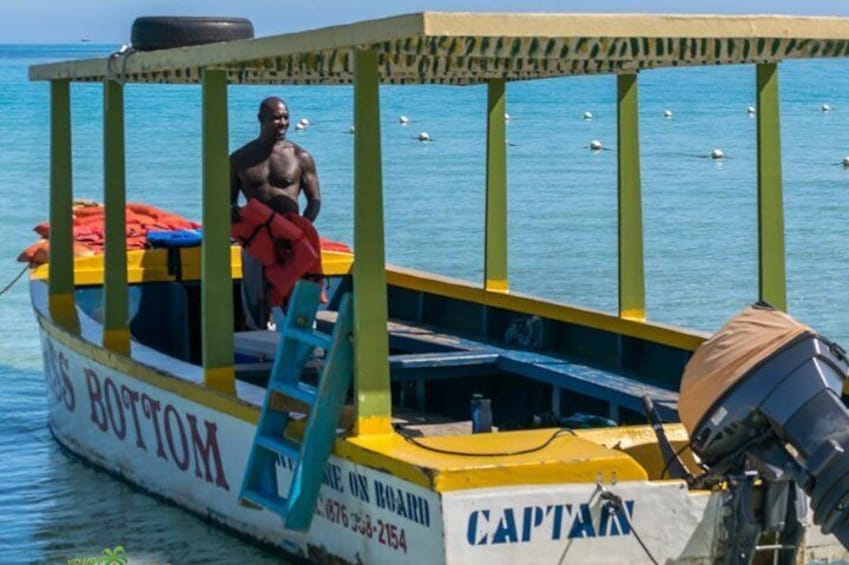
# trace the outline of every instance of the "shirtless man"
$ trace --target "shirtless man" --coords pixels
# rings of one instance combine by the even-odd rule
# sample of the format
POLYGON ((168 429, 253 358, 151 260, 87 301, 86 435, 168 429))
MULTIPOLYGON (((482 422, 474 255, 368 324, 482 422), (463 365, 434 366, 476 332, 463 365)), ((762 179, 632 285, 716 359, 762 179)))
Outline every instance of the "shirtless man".
MULTIPOLYGON (((288 106, 281 98, 269 97, 260 102, 258 117, 260 128, 259 136, 230 155, 231 183, 231 209, 234 222, 239 221, 238 198, 239 192, 243 193, 246 199, 255 198, 280 213, 299 212, 298 198, 302 191, 308 201, 302 216, 314 223, 320 209, 320 189, 314 160, 308 152, 286 138, 290 122, 288 106)), ((266 329, 269 311, 266 285, 262 265, 242 249, 242 301, 247 325, 251 329, 266 329)))
POLYGON ((309 152, 285 138, 290 124, 288 107, 284 101, 276 97, 268 97, 260 103, 258 117, 260 124, 259 136, 230 155, 231 181, 231 206, 235 208, 239 192, 243 192, 247 199, 255 198, 281 213, 299 211, 298 198, 302 190, 308 203, 302 215, 313 223, 320 211, 320 189, 314 161, 309 152))

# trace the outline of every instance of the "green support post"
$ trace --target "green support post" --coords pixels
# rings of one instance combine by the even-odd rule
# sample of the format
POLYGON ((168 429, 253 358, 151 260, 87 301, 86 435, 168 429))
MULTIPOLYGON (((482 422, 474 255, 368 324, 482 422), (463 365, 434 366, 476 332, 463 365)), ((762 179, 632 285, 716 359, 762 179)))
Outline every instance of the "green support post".
POLYGON ((104 170, 105 240, 104 267, 104 290, 103 347, 124 355, 130 355, 130 340, 128 314, 127 249, 126 244, 124 118, 123 86, 116 81, 106 80, 103 87, 104 99, 104 144, 103 148, 104 170))
POLYGON ((626 319, 645 320, 645 302, 642 215, 639 145, 638 116, 638 91, 636 74, 617 75, 617 116, 618 120, 617 137, 618 179, 618 254, 619 276, 619 316, 626 319))
POLYGON ((378 57, 374 51, 358 50, 354 56, 354 121, 355 125, 354 154, 354 244, 355 258, 353 267, 354 307, 354 354, 356 409, 356 436, 391 433, 391 394, 388 362, 387 303, 387 289, 385 265, 380 126, 378 57))
POLYGON ((202 359, 204 371, 204 383, 207 387, 229 394, 235 394, 234 352, 233 339, 233 288, 230 249, 230 208, 227 85, 226 72, 218 70, 203 70, 202 75, 202 112, 203 236, 201 262, 202 359))
POLYGON ((786 310, 786 291, 781 159, 779 113, 778 78, 777 64, 757 64, 757 151, 758 173, 758 238, 759 260, 759 299, 767 302, 781 310, 786 310))
POLYGON ((72 220, 72 183, 70 85, 69 80, 53 80, 50 84, 51 102, 50 125, 50 226, 48 300, 48 306, 52 317, 70 329, 78 329, 79 325, 76 313, 74 297, 74 274, 72 220))
POLYGON ((487 132, 486 167, 486 206, 484 286, 487 291, 507 292, 509 287, 507 269, 507 202, 506 169, 505 95, 505 81, 501 79, 490 79, 487 84, 487 132))

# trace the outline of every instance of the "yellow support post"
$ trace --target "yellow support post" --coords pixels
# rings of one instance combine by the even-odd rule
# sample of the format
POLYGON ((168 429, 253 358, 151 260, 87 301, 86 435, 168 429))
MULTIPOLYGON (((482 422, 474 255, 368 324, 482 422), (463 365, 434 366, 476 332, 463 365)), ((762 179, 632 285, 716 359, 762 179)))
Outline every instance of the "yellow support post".
POLYGON ((758 237, 759 259, 759 299, 781 310, 786 310, 786 290, 782 185, 777 64, 757 64, 757 149, 758 171, 758 237))
POLYGON ((103 347, 126 356, 130 354, 126 237, 125 192, 124 114, 123 85, 113 80, 106 80, 103 87, 104 99, 104 145, 103 149, 104 169, 105 241, 104 264, 104 290, 103 347))
POLYGON ((229 394, 235 394, 234 352, 233 339, 233 286, 231 268, 230 237, 229 178, 227 83, 226 72, 217 70, 203 70, 202 75, 202 107, 203 235, 201 267, 202 356, 204 372, 204 383, 207 387, 229 394))
POLYGON ((50 271, 48 283, 48 306, 52 317, 70 329, 77 331, 79 327, 74 298, 74 277, 72 215, 72 178, 70 93, 69 80, 51 80, 50 93, 51 108, 50 119, 50 207, 49 214, 50 230, 49 259, 50 271))
POLYGON ((378 57, 374 51, 357 50, 354 57, 354 118, 355 128, 354 151, 354 246, 355 256, 353 268, 354 346, 356 420, 355 435, 391 433, 391 395, 388 360, 387 305, 387 289, 385 265, 379 101, 378 57))
POLYGON ((486 205, 484 287, 487 291, 507 292, 509 288, 507 266, 507 212, 505 102, 505 81, 501 79, 490 79, 487 84, 487 142, 486 165, 486 205))
POLYGON ((617 75, 618 112, 617 145, 618 169, 618 243, 619 283, 619 316, 626 319, 645 320, 645 300, 641 190, 638 123, 638 91, 636 74, 617 75))

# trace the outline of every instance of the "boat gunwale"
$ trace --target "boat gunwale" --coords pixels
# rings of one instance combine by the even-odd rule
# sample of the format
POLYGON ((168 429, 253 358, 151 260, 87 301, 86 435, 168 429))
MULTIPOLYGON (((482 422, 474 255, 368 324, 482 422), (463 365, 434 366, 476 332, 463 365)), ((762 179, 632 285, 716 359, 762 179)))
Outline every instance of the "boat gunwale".
MULTIPOLYGON (((430 293, 448 298, 468 301, 490 307, 504 308, 530 315, 536 315, 556 321, 584 326, 588 328, 615 333, 693 352, 711 333, 645 320, 624 318, 592 308, 571 305, 516 291, 502 292, 487 290, 475 282, 396 265, 386 264, 387 282, 405 289, 430 293)), ((167 272, 166 257, 163 250, 128 251, 129 284, 160 282, 177 282, 177 277, 167 272), (150 253, 155 257, 155 261, 145 259, 150 253)), ((103 256, 98 255, 74 259, 77 286, 97 286, 103 283, 103 256), (77 264, 86 264, 85 270, 81 274, 77 264)), ((324 273, 330 276, 343 276, 352 273, 353 255, 345 253, 323 251, 324 273)), ((241 278, 240 248, 233 246, 231 250, 232 276, 234 280, 241 278)), ((183 273, 182 281, 200 280, 200 258, 198 254, 197 265, 190 263, 183 273)), ((31 280, 48 280, 49 264, 43 264, 32 271, 31 280)), ((195 260, 196 247, 180 250, 184 260, 195 260)))
MULTIPOLYGON (((84 336, 85 328, 76 331, 67 327, 51 315, 47 303, 47 285, 45 281, 31 280, 30 285, 31 301, 38 325, 49 337, 76 351, 88 359, 133 378, 165 391, 173 393, 209 408, 254 424, 258 421, 260 405, 248 400, 235 395, 226 394, 203 385, 201 376, 195 381, 130 356, 121 355, 97 344, 84 336)), ((77 308, 77 315, 86 317, 79 320, 82 325, 102 325, 77 308)), ((140 343, 133 341, 133 350, 138 348, 167 357, 140 343)), ((240 383, 239 387, 261 388, 248 383, 240 383)), ((168 357, 175 364, 184 362, 168 357)), ((201 367, 196 367, 198 374, 202 371, 201 367)))

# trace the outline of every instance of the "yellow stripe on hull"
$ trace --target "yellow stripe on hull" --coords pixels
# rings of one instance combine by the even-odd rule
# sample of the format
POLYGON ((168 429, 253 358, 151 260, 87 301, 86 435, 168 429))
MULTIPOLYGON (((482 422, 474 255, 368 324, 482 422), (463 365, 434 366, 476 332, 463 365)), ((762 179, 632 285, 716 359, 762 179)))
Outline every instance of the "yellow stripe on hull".
POLYGON ((391 284, 414 290, 540 316, 549 319, 582 325, 587 327, 651 341, 690 351, 694 351, 706 339, 706 335, 682 329, 647 323, 639 320, 627 319, 596 311, 568 306, 513 292, 508 293, 492 292, 466 281, 400 267, 392 266, 387 268, 387 281, 391 284))

